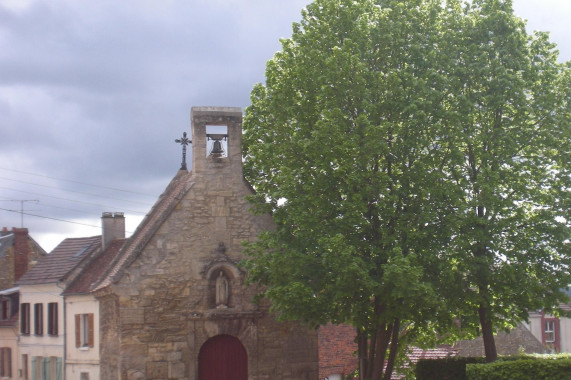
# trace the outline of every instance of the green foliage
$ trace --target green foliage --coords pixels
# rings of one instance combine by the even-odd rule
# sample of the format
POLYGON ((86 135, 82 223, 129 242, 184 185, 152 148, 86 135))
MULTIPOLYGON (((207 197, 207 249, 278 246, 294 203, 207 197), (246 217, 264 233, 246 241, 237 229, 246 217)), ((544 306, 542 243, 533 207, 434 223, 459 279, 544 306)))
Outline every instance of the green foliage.
POLYGON ((524 355, 501 357, 495 363, 485 363, 484 357, 457 357, 442 359, 422 359, 417 362, 415 372, 417 380, 461 380, 465 379, 476 380, 504 380, 511 379, 515 380, 526 379, 532 380, 541 379, 571 379, 571 357, 567 355, 556 355, 552 356, 542 355, 538 356, 524 355))
POLYGON ((509 361, 501 360, 493 363, 479 364, 468 364, 466 367, 466 377, 472 380, 535 380, 539 379, 562 380, 567 380, 571 379, 571 358, 567 357, 543 359, 545 358, 535 358, 527 357, 519 360, 509 361))
POLYGON ((397 1, 388 1, 379 6, 373 1, 317 1, 306 8, 301 24, 295 24, 292 39, 282 41, 283 49, 267 64, 266 85, 257 85, 252 92, 252 104, 247 110, 244 124, 245 174, 257 191, 256 204, 259 211, 272 213, 277 226, 248 249, 254 260, 248 264, 251 279, 269 285, 266 292, 281 315, 287 318, 300 318, 319 323, 324 321, 349 322, 369 329, 378 322, 371 300, 377 296, 382 304, 391 305, 382 317, 387 321, 416 314, 421 324, 441 305, 426 279, 429 269, 434 275, 442 270, 433 250, 446 244, 443 214, 450 212, 445 173, 437 168, 445 159, 433 142, 440 133, 438 124, 427 125, 425 121, 439 110, 438 84, 445 79, 434 68, 441 56, 433 47, 439 28, 438 14, 442 12, 436 1, 414 1, 419 7, 409 7, 397 1))
POLYGON ((445 101, 448 114, 451 157, 446 169, 458 190, 453 201, 457 210, 451 244, 446 250, 449 261, 455 264, 454 273, 456 280, 445 285, 451 301, 456 293, 464 328, 482 323, 471 310, 484 309, 489 322, 497 329, 512 327, 518 321, 526 319, 528 310, 551 309, 567 299, 560 289, 570 283, 569 266, 571 262, 569 204, 569 157, 571 137, 569 105, 569 67, 557 63, 555 50, 545 34, 527 35, 523 21, 514 16, 510 1, 489 1, 479 0, 466 7, 466 12, 455 21, 462 32, 462 42, 450 47, 447 54, 456 66, 450 73, 448 95, 445 101))
POLYGON ((544 33, 529 37, 507 0, 475 0, 463 6, 460 1, 420 0, 317 0, 304 10, 301 22, 294 24, 292 38, 282 40, 282 49, 266 65, 266 83, 254 86, 244 120, 244 174, 258 193, 251 198, 254 211, 272 213, 276 227, 245 247, 251 259, 245 263, 251 281, 261 284, 279 318, 303 320, 315 326, 328 322, 353 324, 360 333, 370 338, 392 326, 401 326, 401 338, 418 342, 435 335, 451 338, 459 332, 452 321, 459 318, 465 331, 476 331, 479 309, 490 327, 505 328, 527 317, 527 310, 554 308, 565 297, 559 289, 571 282, 568 268, 571 263, 569 223, 571 86, 570 66, 556 63, 556 52, 544 33))

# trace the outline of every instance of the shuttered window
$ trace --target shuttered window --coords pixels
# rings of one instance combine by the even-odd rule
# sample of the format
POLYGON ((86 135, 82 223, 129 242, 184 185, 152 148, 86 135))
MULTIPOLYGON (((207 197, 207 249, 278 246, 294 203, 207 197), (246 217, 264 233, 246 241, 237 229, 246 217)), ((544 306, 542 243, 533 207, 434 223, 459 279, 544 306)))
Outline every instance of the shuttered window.
POLYGON ((56 303, 48 303, 48 334, 52 336, 57 336, 58 334, 58 304, 56 303))
POLYGON ((22 356, 21 354, 22 370, 22 376, 23 380, 27 380, 29 379, 28 362, 28 356, 27 354, 23 354, 22 356))
POLYGON ((39 336, 43 335, 43 304, 41 303, 37 303, 35 304, 34 305, 34 334, 39 336))
POLYGON ((30 333, 30 304, 28 303, 22 303, 21 305, 20 326, 21 334, 25 335, 29 335, 30 333))
POLYGON ((94 316, 93 312, 88 314, 75 314, 75 333, 76 347, 94 347, 94 316))
POLYGON ((0 348, 0 377, 6 377, 10 378, 12 375, 12 367, 11 348, 0 348))

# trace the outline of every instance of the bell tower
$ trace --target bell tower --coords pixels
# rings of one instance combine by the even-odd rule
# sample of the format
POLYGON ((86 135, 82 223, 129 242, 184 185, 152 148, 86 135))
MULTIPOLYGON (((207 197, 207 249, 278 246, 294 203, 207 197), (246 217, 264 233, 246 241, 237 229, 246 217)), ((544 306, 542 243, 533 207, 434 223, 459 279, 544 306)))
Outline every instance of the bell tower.
POLYGON ((241 148, 242 126, 242 112, 240 107, 192 107, 191 112, 191 126, 193 146, 192 165, 192 172, 200 174, 206 171, 230 171, 233 176, 237 174, 242 177, 242 155, 241 148))

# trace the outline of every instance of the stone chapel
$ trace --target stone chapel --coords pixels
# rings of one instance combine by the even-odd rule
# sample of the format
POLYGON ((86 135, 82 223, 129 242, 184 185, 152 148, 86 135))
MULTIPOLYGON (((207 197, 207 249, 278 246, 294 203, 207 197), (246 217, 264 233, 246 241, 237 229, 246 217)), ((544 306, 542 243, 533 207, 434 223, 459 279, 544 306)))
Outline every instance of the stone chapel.
POLYGON ((272 226, 270 215, 258 216, 251 214, 245 196, 252 194, 252 189, 243 177, 241 143, 242 110, 234 107, 193 107, 191 111, 191 136, 177 141, 185 148, 187 142, 192 144, 192 171, 186 169, 185 155, 180 169, 132 236, 125 243, 113 260, 101 280, 92 287, 99 302, 101 379, 244 380, 305 380, 318 378, 318 359, 317 332, 299 323, 276 321, 270 312, 268 302, 253 303, 256 288, 245 284, 245 272, 238 264, 243 257, 241 242, 255 239, 259 232, 272 226))

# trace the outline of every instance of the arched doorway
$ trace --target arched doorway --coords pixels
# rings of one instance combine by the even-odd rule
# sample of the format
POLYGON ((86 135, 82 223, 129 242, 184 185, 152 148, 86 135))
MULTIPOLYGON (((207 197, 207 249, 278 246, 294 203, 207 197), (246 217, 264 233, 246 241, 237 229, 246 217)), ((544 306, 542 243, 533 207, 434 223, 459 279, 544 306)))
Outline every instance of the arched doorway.
POLYGON ((218 335, 206 341, 203 345, 199 352, 198 379, 201 380, 247 380, 248 376, 247 363, 248 362, 246 350, 240 341, 235 337, 228 335, 218 335))

